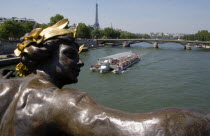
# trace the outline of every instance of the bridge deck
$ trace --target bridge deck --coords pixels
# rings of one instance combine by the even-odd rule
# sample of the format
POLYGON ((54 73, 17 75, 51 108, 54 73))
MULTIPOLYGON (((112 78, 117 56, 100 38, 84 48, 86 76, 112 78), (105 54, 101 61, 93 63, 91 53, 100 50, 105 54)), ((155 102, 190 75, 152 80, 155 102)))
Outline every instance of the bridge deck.
POLYGON ((162 39, 96 39, 96 41, 101 41, 102 43, 102 41, 106 42, 110 41, 108 42, 119 41, 134 41, 145 42, 143 41, 148 42, 171 42, 180 43, 184 44, 182 43, 186 44, 188 43, 203 44, 209 44, 210 46, 210 41, 196 41, 182 40, 176 40, 162 39))

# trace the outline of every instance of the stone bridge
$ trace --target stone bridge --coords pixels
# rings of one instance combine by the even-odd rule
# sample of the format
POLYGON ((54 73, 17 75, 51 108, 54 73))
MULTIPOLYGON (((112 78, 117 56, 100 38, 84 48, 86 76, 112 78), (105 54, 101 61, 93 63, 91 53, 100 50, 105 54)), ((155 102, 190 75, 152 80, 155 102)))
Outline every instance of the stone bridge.
POLYGON ((116 45, 116 44, 119 45, 123 45, 125 47, 130 47, 130 45, 135 43, 146 42, 152 44, 154 48, 158 48, 159 43, 160 44, 167 43, 178 43, 184 46, 184 49, 190 50, 192 46, 204 48, 210 48, 210 41, 205 42, 203 41, 197 41, 181 40, 177 40, 161 39, 97 39, 97 44, 101 44, 112 43, 116 45))

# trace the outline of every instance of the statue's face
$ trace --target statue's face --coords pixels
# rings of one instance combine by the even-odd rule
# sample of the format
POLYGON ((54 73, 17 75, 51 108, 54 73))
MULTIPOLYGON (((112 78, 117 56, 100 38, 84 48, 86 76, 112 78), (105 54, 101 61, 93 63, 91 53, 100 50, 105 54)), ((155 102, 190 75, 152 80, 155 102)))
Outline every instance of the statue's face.
POLYGON ((57 61, 53 61, 56 63, 56 75, 59 80, 66 84, 75 83, 78 81, 77 77, 78 77, 80 70, 80 69, 84 64, 80 59, 78 54, 78 50, 76 44, 74 43, 68 43, 62 42, 59 47, 58 55, 55 56, 58 56, 54 59, 57 61))

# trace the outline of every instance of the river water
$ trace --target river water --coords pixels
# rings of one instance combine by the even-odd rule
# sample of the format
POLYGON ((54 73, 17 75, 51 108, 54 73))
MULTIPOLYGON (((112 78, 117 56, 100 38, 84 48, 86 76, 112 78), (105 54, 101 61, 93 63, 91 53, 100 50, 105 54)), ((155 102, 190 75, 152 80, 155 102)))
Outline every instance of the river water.
POLYGON ((75 88, 87 92, 90 96, 103 105, 120 110, 131 112, 149 112, 157 109, 169 107, 186 107, 190 108, 210 110, 210 50, 195 48, 189 51, 185 50, 182 45, 175 43, 160 44, 158 49, 154 49, 151 44, 145 43, 136 43, 127 48, 121 47, 103 48, 92 50, 80 54, 81 59, 84 61, 85 65, 80 72, 79 81, 77 84, 69 85, 64 87, 75 88), (102 74, 90 71, 90 65, 97 63, 98 58, 126 51, 132 51, 140 55, 142 59, 140 62, 134 65, 122 74, 116 74, 110 73, 102 74))
MULTIPOLYGON (((197 48, 192 48, 192 50, 185 50, 182 45, 175 43, 170 43, 160 44, 158 49, 153 48, 151 44, 147 43, 139 43, 131 45, 131 47, 125 48, 121 46, 117 47, 113 47, 101 48, 84 52, 80 54, 81 59, 84 61, 85 65, 82 69, 78 78, 79 83, 65 86, 65 88, 75 88, 86 92, 94 99, 105 106, 129 112, 149 112, 158 109, 169 107, 183 107, 199 109, 210 110, 210 50, 197 48), (97 63, 98 58, 126 51, 131 51, 140 55, 142 59, 136 64, 131 67, 122 74, 116 74, 110 73, 102 74, 90 71, 90 65, 97 63)), ((6 68, 14 68, 14 66, 10 66, 6 68)))

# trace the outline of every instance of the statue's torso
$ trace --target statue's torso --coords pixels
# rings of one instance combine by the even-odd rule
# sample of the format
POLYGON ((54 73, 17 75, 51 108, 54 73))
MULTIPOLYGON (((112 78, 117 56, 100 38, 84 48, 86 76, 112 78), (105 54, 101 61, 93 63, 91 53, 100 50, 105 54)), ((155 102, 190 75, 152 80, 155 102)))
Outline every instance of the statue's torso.
POLYGON ((55 93, 59 90, 55 86, 47 85, 46 83, 42 83, 38 80, 32 78, 28 78, 28 79, 24 81, 21 79, 10 80, 6 80, 2 83, 0 83, 0 102, 1 100, 0 107, 0 136, 28 136, 26 135, 34 136, 32 135, 40 136, 55 135, 56 133, 60 135, 62 133, 57 126, 50 122, 49 118, 53 109, 52 103, 55 102, 55 93), (50 131, 43 131, 45 130, 52 130, 50 131), (52 129, 46 129, 51 128, 52 129))

